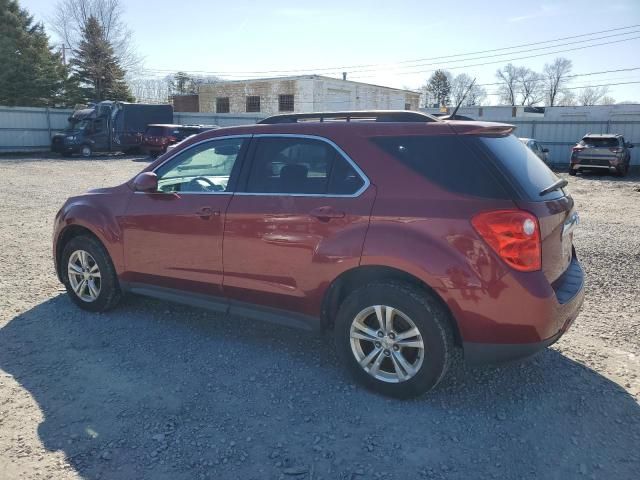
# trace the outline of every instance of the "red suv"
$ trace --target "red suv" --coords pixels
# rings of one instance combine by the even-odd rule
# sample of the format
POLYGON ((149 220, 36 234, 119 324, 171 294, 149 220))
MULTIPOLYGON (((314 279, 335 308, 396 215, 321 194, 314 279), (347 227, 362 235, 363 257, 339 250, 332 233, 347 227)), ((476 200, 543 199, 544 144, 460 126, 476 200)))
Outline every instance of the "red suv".
POLYGON ((363 384, 389 395, 403 397, 421 394, 439 383, 460 348, 468 362, 491 362, 526 357, 558 340, 576 317, 583 301, 583 272, 572 245, 572 232, 578 221, 572 198, 562 189, 567 185, 511 133, 514 126, 494 123, 440 120, 414 112, 346 112, 327 114, 296 114, 271 117, 255 125, 226 128, 199 134, 159 158, 129 182, 70 198, 56 215, 53 249, 58 277, 77 306, 94 312, 114 308, 126 291, 310 330, 332 329, 344 363, 363 384))

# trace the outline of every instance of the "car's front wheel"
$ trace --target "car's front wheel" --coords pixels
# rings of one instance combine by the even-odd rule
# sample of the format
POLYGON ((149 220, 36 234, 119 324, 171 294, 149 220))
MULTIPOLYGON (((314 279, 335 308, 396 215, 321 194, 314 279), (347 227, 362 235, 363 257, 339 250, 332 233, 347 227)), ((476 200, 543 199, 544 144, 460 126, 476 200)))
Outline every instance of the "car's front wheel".
POLYGON ((92 155, 92 151, 91 146, 87 145, 83 145, 81 149, 81 155, 86 158, 90 157, 92 155))
POLYGON ((454 356, 453 337, 446 313, 441 305, 426 292, 407 284, 394 282, 371 283, 351 293, 341 305, 336 320, 336 343, 339 354, 357 380, 369 388, 389 396, 404 398, 420 395, 432 389, 444 376, 454 356))
POLYGON ((116 273, 110 258, 104 246, 94 237, 81 235, 73 238, 64 246, 60 266, 66 290, 72 301, 83 309, 96 312, 106 311, 116 306, 122 297, 116 273))

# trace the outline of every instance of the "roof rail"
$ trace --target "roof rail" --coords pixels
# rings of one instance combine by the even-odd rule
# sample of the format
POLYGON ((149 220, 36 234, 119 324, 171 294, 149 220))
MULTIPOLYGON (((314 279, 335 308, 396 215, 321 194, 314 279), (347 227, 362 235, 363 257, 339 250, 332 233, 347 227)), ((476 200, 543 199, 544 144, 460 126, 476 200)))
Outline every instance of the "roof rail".
POLYGON ((309 121, 317 121, 321 122, 330 121, 364 121, 387 122, 438 122, 438 119, 430 115, 414 111, 398 110, 373 110, 371 111, 347 111, 325 112, 304 113, 284 114, 271 116, 257 122, 259 124, 278 124, 295 123, 309 121))

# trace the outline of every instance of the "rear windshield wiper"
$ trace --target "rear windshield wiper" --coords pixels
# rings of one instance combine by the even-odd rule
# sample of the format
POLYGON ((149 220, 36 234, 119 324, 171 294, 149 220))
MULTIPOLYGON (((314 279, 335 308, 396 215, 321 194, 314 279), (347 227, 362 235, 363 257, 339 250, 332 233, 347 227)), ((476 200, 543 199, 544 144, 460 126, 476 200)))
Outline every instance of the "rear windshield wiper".
POLYGON ((565 179, 558 179, 558 180, 549 186, 540 191, 538 195, 543 196, 551 192, 565 187, 568 185, 568 181, 565 179))

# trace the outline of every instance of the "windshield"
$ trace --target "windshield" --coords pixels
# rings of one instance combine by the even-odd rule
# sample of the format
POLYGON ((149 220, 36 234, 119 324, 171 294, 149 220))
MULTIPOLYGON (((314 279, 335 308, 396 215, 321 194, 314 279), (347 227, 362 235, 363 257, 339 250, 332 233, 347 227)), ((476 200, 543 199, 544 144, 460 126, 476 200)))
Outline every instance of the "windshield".
POLYGON ((90 123, 90 120, 78 120, 69 120, 66 130, 86 130, 90 123))

